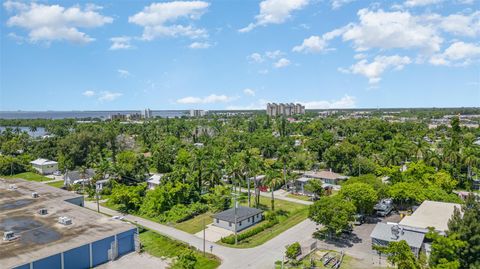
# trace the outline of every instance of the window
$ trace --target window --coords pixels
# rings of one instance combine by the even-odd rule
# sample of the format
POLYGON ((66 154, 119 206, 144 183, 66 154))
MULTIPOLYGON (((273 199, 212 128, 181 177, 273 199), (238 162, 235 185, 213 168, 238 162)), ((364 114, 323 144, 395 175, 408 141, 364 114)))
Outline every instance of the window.
POLYGON ((247 218, 247 222, 250 222, 250 218, 251 217, 247 218))
POLYGON ((242 221, 240 221, 239 224, 240 227, 242 225, 242 221))
POLYGON ((233 226, 232 225, 231 221, 230 223, 229 221, 229 227, 233 226))
POLYGON ((216 219, 216 223, 219 223, 219 219, 216 219))

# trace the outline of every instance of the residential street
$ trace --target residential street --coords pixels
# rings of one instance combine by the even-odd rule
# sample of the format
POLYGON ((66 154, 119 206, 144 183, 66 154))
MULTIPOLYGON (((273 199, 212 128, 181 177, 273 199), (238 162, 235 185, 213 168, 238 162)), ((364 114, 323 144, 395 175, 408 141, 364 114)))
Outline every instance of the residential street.
MULTIPOLYGON (((226 247, 210 242, 206 241, 206 250, 209 251, 211 245, 213 245, 213 254, 220 258, 223 262, 219 268, 272 268, 275 261, 282 259, 282 256, 285 251, 285 246, 296 241, 302 242, 311 239, 312 234, 317 227, 315 223, 307 219, 260 246, 254 248, 244 249, 238 249, 226 247)), ((162 234, 186 243, 200 250, 203 250, 203 240, 193 235, 174 228, 151 221, 132 215, 125 215, 125 220, 138 224, 162 234)), ((109 215, 122 215, 121 213, 104 207, 100 207, 100 211, 109 215)), ((97 209, 96 203, 89 201, 85 201, 85 207, 95 210, 97 209)))

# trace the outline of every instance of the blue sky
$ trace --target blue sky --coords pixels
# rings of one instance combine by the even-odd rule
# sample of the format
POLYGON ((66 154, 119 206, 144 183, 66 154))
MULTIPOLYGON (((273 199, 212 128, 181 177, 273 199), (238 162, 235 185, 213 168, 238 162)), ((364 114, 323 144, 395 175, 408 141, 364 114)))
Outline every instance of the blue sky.
POLYGON ((183 1, 159 2, 125 0, 121 1, 4 1, 1 9, 0 110, 101 110, 124 109, 262 109, 266 102, 303 102, 308 108, 425 107, 480 106, 480 2, 476 0, 408 0, 386 1, 348 0, 183 1))

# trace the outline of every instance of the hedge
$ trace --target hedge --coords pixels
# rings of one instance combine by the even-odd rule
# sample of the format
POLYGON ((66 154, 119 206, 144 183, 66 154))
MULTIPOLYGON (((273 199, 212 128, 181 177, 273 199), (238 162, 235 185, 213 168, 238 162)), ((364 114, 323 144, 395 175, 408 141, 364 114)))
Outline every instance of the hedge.
MULTIPOLYGON (((237 241, 239 242, 255 235, 269 228, 270 228, 279 223, 278 219, 272 219, 274 220, 270 220, 262 225, 255 227, 237 235, 237 241)), ((221 242, 228 244, 235 244, 235 235, 233 234, 228 236, 221 239, 221 242)))

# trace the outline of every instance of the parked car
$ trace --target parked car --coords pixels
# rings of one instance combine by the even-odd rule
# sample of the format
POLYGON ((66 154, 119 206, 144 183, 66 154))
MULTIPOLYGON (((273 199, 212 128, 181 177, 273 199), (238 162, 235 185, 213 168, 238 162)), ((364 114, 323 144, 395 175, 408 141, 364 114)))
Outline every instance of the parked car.
POLYGON ((394 208, 393 204, 393 200, 389 198, 385 199, 383 199, 374 206, 374 210, 376 211, 376 214, 382 217, 384 217, 388 215, 392 212, 394 208))
POLYGON ((54 171, 53 174, 55 176, 61 176, 61 174, 62 176, 61 171, 57 170, 58 171, 54 171))

